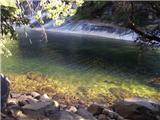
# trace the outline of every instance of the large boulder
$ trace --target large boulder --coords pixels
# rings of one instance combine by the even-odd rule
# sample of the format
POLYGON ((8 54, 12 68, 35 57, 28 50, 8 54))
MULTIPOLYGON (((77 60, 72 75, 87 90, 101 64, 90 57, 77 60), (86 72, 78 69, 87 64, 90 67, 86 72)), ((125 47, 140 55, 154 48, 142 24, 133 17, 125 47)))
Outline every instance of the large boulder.
POLYGON ((134 98, 125 99, 118 102, 113 106, 113 109, 118 113, 125 118, 133 120, 158 120, 158 118, 160 115, 160 104, 156 102, 146 99, 138 97, 132 97, 134 98))
POLYGON ((5 75, 1 74, 0 73, 0 77, 1 89, 1 97, 0 95, 1 99, 1 112, 5 112, 4 111, 6 107, 7 101, 9 95, 10 89, 10 81, 9 80, 5 75))

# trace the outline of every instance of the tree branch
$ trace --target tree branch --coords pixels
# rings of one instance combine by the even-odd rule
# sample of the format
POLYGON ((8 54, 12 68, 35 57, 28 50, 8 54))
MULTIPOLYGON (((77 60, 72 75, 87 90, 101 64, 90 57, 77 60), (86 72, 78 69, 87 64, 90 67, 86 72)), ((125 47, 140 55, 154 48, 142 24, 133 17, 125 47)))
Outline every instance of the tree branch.
POLYGON ((154 35, 150 35, 141 30, 142 29, 137 28, 131 20, 129 20, 129 25, 128 26, 129 28, 137 33, 143 37, 147 38, 146 41, 146 42, 155 41, 160 42, 160 37, 154 35))

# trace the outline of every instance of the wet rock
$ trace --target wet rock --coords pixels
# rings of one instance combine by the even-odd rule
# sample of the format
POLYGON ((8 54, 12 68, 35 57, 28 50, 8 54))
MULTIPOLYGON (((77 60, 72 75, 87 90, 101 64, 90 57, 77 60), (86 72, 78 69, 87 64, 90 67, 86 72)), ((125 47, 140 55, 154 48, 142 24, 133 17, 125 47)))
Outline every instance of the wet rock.
POLYGON ((0 78, 1 88, 1 112, 4 112, 6 108, 8 96, 9 96, 10 88, 10 82, 8 78, 2 74, 0 74, 0 78))
POLYGON ((135 97, 133 98, 131 98, 120 101, 116 103, 113 107, 115 111, 119 113, 119 114, 125 118, 135 120, 157 120, 156 116, 160 114, 160 104, 157 103, 143 98, 135 97))
POLYGON ((57 112, 52 116, 50 120, 88 120, 86 119, 85 119, 82 117, 76 114, 65 111, 61 111, 57 112))
POLYGON ((91 113, 86 110, 82 108, 79 108, 76 113, 77 114, 88 120, 96 120, 96 119, 91 113))
POLYGON ((87 110, 94 115, 101 114, 104 108, 109 108, 105 105, 103 105, 96 103, 94 103, 90 105, 87 110))

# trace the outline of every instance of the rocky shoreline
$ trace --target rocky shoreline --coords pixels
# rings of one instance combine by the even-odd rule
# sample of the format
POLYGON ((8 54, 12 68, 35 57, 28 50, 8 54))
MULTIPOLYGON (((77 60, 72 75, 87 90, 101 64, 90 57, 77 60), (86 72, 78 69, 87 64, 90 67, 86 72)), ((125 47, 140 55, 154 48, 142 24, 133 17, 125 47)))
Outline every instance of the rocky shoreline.
POLYGON ((107 102, 106 104, 96 103, 91 103, 90 105, 86 105, 86 104, 82 102, 78 103, 75 105, 68 104, 64 104, 60 103, 53 98, 50 97, 46 94, 41 94, 37 92, 25 93, 14 93, 9 91, 9 85, 10 85, 9 81, 5 76, 1 75, 1 109, 2 107, 1 116, 2 120, 160 120, 160 103, 146 99, 138 97, 135 97, 117 101, 111 106, 107 105, 107 102))
POLYGON ((59 104, 58 102, 51 98, 46 94, 40 95, 40 94, 36 92, 32 92, 32 93, 23 94, 15 93, 10 93, 10 95, 8 99, 6 112, 1 116, 3 120, 160 120, 160 104, 156 103, 152 101, 146 100, 142 98, 134 97, 136 98, 131 98, 119 101, 112 106, 108 106, 104 104, 94 103, 90 104, 89 106, 81 105, 73 106, 69 105, 59 104))

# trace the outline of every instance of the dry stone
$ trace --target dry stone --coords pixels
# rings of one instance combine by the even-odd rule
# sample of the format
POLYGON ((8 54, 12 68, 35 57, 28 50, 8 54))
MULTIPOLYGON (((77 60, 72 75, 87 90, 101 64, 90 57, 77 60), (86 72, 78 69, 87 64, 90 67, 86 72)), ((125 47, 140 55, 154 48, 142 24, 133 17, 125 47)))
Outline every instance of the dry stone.
POLYGON ((28 104, 22 107, 23 113, 27 114, 28 115, 35 116, 39 115, 40 116, 44 116, 47 114, 45 114, 48 108, 48 112, 52 112, 55 111, 56 109, 53 104, 52 102, 38 102, 36 103, 28 104), (53 111, 51 111, 52 109, 53 111))
POLYGON ((56 112, 52 117, 50 120, 88 120, 90 119, 85 119, 82 117, 76 114, 70 112, 64 111, 58 111, 60 112, 56 112))
POLYGON ((76 113, 86 119, 91 120, 96 120, 96 119, 91 113, 86 110, 82 108, 79 108, 77 112, 76 113))

